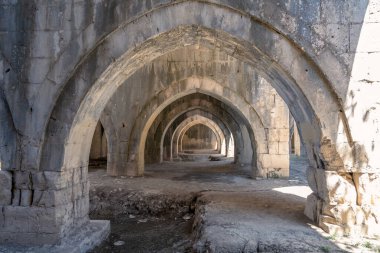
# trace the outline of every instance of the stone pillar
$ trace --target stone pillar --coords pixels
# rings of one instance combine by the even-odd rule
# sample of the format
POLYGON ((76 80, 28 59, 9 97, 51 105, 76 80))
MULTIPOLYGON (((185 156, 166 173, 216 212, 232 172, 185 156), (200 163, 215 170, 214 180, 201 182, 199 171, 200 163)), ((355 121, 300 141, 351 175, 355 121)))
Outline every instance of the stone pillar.
POLYGON ((321 154, 324 160, 325 169, 308 167, 307 175, 308 181, 313 193, 308 196, 304 214, 318 223, 320 227, 330 234, 345 235, 380 235, 380 195, 379 191, 380 187, 380 173, 370 172, 356 172, 348 171, 344 168, 342 160, 331 141, 324 139, 321 146, 321 154))
POLYGON ((270 116, 270 127, 266 129, 267 136, 268 142, 268 147, 267 149, 268 153, 264 154, 259 154, 262 158, 263 177, 272 178, 285 177, 289 177, 289 163, 290 165, 289 156, 289 110, 285 103, 278 95, 274 94, 270 116))
POLYGON ((6 184, 1 184, 1 193, 7 192, 7 196, 2 203, 0 224, 3 226, 0 232, 0 243, 16 243, 22 245, 34 245, 53 244, 58 243, 76 229, 89 223, 88 213, 89 209, 89 183, 87 175, 87 167, 82 168, 73 169, 62 172, 44 171, 45 172, 13 171, 13 200, 9 201, 9 195, 10 190, 9 185, 10 172, 1 172, 0 180, 6 184))

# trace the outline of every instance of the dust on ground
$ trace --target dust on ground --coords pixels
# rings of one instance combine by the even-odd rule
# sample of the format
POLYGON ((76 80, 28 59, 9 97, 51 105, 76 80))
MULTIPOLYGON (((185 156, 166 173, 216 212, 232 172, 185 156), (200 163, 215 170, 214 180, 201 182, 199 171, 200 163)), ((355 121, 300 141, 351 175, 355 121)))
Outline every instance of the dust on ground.
POLYGON ((91 169, 89 175, 91 183, 90 198, 90 216, 94 219, 111 219, 111 234, 108 240, 96 248, 93 252, 254 252, 375 252, 379 249, 376 240, 344 238, 340 238, 326 234, 302 214, 307 195, 311 193, 305 174, 308 163, 305 158, 291 156, 290 178, 284 179, 252 180, 251 169, 246 166, 233 164, 229 161, 166 163, 146 166, 145 176, 136 178, 107 176, 103 164, 91 169))

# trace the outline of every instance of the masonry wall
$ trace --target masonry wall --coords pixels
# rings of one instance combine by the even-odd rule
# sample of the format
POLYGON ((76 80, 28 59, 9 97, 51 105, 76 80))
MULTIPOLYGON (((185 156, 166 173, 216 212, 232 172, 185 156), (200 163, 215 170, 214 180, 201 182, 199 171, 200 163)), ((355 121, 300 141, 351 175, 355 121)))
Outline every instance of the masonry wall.
MULTIPOLYGON (((82 119, 74 119, 92 86, 126 51, 131 52, 139 45, 151 38, 160 39, 160 34, 174 27, 188 26, 195 28, 188 35, 198 41, 202 40, 202 27, 208 26, 217 38, 227 38, 226 34, 234 35, 221 47, 240 59, 249 59, 249 49, 256 48, 267 56, 249 64, 265 67, 272 74, 270 78, 278 89, 284 87, 281 95, 291 109, 301 115, 295 115, 311 164, 309 183, 314 193, 308 198, 307 215, 318 222, 327 231, 352 232, 369 234, 379 231, 379 175, 380 161, 378 157, 380 142, 378 123, 380 116, 378 96, 380 79, 377 68, 380 57, 379 41, 376 35, 380 28, 379 1, 332 1, 328 0, 298 1, 257 0, 253 1, 222 0, 218 1, 111 1, 47 1, 15 1, 0 1, 0 130, 1 188, 0 242, 11 241, 25 244, 55 242, 67 234, 75 225, 75 217, 82 217, 85 221, 88 196, 86 173, 90 147, 87 142, 78 142, 75 151, 87 151, 77 157, 65 157, 73 143, 66 142, 76 123, 82 119), (51 204, 47 206, 35 202, 42 190, 51 204), (47 236, 39 230, 42 224, 49 224, 56 229, 47 236), (15 207, 10 205, 10 192, 15 192, 11 198, 20 194, 20 201, 15 201, 15 207), (292 100, 292 91, 300 89, 304 95, 292 100), (291 80, 295 81, 294 90, 286 89, 291 80), (38 175, 46 180, 40 190, 38 175), (341 192, 352 193, 352 199, 341 192), (83 191, 73 191, 77 187, 82 187, 83 191), (12 225, 13 221, 20 221, 19 225, 12 225), (310 125, 307 116, 314 120, 310 125), (37 217, 46 218, 46 223, 37 217), (121 37, 122 31, 128 33, 121 37)), ((94 130, 98 117, 96 113, 92 121, 86 118, 89 129, 94 130)), ((153 57, 152 53, 137 57, 136 64, 143 58, 153 57)), ((186 45, 188 37, 181 35, 182 46, 186 45)), ((166 44, 174 43, 176 37, 172 35, 166 44)), ((253 90, 244 90, 243 94, 253 94, 253 90)), ((217 47, 223 43, 213 38, 217 47)), ((275 130, 276 135, 282 137, 281 130, 275 130)), ((91 101, 99 101, 98 93, 91 101)), ((136 94, 143 99, 146 93, 136 94)), ((84 124, 77 127, 87 130, 84 124)), ((72 134, 79 139, 85 136, 72 134)), ((123 149, 117 154, 126 154, 123 149)), ((182 27, 176 33, 186 30, 182 27)))
MULTIPOLYGON (((144 111, 147 104, 166 89, 170 98, 177 95, 177 90, 171 87, 184 80, 195 77, 206 80, 215 80, 220 86, 232 91, 246 102, 244 107, 253 109, 260 118, 254 120, 260 122, 264 135, 260 136, 259 132, 255 133, 258 148, 256 150, 262 172, 261 176, 267 177, 273 174, 285 177, 289 175, 289 111, 286 105, 274 88, 251 67, 238 61, 217 49, 189 47, 183 49, 177 50, 167 55, 158 58, 148 65, 143 67, 122 85, 111 99, 104 110, 102 118, 108 117, 108 120, 103 122, 105 128, 112 124, 115 129, 114 133, 116 142, 111 144, 117 148, 116 154, 109 154, 114 157, 116 174, 125 174, 127 161, 132 155, 134 147, 131 143, 140 120, 139 116, 145 119, 151 116, 144 111)), ((249 164, 252 158, 252 149, 246 147, 242 151, 240 162, 249 164)), ((205 86, 212 90, 213 84, 205 82, 205 86)), ((221 98, 224 94, 217 94, 217 98, 221 98)), ((249 138, 247 131, 244 137, 249 138)), ((190 80, 188 86, 192 85, 190 80)), ((250 114, 245 116, 249 118, 250 114)))
POLYGON ((182 144, 182 150, 217 150, 218 144, 217 142, 217 138, 214 132, 209 128, 203 125, 196 125, 187 130, 183 137, 182 144))

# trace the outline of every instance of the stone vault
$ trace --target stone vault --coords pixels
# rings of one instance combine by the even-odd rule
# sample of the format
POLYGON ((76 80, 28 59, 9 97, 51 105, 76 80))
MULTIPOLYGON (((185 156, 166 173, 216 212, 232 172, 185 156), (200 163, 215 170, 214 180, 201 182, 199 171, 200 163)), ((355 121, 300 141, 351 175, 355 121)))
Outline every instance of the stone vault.
POLYGON ((91 224, 88 215, 89 184, 87 170, 93 134, 100 119, 107 140, 108 174, 142 176, 145 162, 157 162, 175 157, 181 150, 181 142, 192 121, 204 124, 215 132, 217 149, 225 154, 233 152, 235 161, 251 165, 253 177, 267 177, 275 173, 287 177, 289 170, 289 114, 293 117, 309 161, 308 180, 313 193, 307 199, 305 214, 330 233, 380 234, 380 184, 379 133, 380 103, 380 73, 375 63, 380 61, 380 40, 376 34, 380 27, 380 7, 377 1, 333 1, 329 0, 307 1, 243 1, 229 0, 207 1, 168 1, 164 0, 98 1, 16 1, 0 1, 0 169, 0 242, 31 245, 54 244, 75 233, 79 227, 91 224))

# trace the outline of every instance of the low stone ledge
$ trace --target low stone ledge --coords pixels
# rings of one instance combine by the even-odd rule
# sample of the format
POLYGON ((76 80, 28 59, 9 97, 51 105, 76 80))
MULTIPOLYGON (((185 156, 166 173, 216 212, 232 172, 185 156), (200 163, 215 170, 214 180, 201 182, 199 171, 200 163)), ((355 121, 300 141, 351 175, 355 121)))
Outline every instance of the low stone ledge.
MULTIPOLYGON (((41 253, 83 253, 87 252, 100 244, 103 240, 107 238, 110 232, 110 222, 105 220, 92 220, 79 228, 73 230, 71 234, 61 240, 61 244, 48 245, 54 238, 49 238, 52 236, 57 236, 57 234, 28 233, 30 240, 38 240, 38 242, 46 245, 30 247, 8 245, 4 244, 0 245, 0 252, 5 253, 17 252, 24 253, 38 252, 41 253)), ((14 238, 19 238, 23 240, 27 238, 26 236, 20 236, 20 233, 0 232, 0 238, 13 238, 12 243, 18 243, 14 242, 14 238)), ((36 244, 36 241, 33 242, 36 244)))

